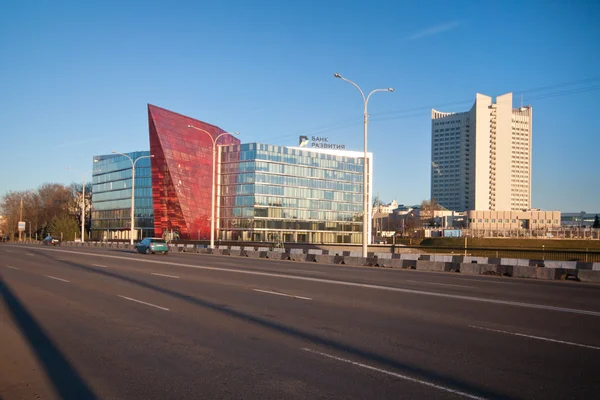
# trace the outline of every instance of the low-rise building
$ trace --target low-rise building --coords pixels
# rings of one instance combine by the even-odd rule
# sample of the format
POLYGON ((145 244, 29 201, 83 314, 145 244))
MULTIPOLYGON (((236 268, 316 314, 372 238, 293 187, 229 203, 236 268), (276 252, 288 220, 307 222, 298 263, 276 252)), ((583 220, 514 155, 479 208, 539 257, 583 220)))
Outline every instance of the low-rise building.
POLYGON ((561 211, 555 211, 528 210, 522 211, 493 211, 487 210, 483 211, 471 210, 467 212, 467 227, 471 229, 501 231, 506 231, 519 229, 530 230, 538 230, 559 228, 561 223, 561 211))

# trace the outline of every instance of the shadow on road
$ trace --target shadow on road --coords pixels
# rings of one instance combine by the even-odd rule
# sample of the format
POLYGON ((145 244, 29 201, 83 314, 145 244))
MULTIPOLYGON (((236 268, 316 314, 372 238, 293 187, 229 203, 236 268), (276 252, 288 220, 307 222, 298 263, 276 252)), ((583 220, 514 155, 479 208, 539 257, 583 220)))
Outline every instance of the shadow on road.
POLYGON ((0 277, 0 294, 8 310, 8 314, 13 320, 35 355, 40 362, 45 372, 60 398, 68 400, 93 400, 98 398, 45 332, 44 330, 12 291, 5 280, 0 277))
MULTIPOLYGON (((65 260, 59 260, 66 266, 104 276, 113 278, 181 300, 246 322, 255 324, 268 329, 274 331, 313 343, 313 344, 326 347, 332 350, 342 352, 383 365, 388 366, 410 376, 424 379, 475 395, 491 399, 501 398, 505 399, 510 397, 504 394, 493 393, 457 379, 448 375, 444 375, 415 366, 397 361, 389 357, 371 352, 334 340, 290 326, 279 323, 221 305, 199 298, 185 294, 113 272, 93 268, 65 260)), ((39 254, 52 258, 47 254, 39 254)))

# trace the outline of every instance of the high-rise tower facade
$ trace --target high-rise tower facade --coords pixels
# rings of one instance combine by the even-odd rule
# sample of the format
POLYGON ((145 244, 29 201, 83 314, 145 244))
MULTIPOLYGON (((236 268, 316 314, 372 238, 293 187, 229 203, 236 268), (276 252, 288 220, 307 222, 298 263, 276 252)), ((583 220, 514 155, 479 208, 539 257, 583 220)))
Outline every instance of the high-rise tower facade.
POLYGON ((489 96, 477 94, 475 103, 469 112, 449 113, 432 110, 431 195, 441 205, 452 210, 494 210, 501 211, 531 209, 531 159, 532 137, 532 110, 530 106, 513 108, 512 92, 496 98, 495 104, 489 96))

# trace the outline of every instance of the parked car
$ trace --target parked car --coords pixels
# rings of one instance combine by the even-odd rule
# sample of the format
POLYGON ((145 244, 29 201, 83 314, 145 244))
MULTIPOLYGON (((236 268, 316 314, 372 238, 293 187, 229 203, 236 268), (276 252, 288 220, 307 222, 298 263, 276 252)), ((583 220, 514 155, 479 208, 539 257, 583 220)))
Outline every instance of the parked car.
POLYGON ((60 238, 48 235, 43 241, 43 244, 46 245, 60 246, 61 243, 60 238))
POLYGON ((157 253, 161 253, 164 255, 168 255, 169 248, 165 240, 161 238, 144 238, 142 241, 136 244, 136 250, 140 253, 152 254, 157 253))

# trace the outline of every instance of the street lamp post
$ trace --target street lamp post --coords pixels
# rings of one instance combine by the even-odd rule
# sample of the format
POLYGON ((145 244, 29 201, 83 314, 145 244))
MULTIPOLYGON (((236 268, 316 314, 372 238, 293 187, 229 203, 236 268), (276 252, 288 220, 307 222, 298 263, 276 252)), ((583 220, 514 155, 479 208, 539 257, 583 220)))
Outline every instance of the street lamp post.
MULTIPOLYGON (((85 240, 85 175, 82 175, 82 189, 81 210, 81 238, 82 244, 85 240)), ((72 169, 74 168, 65 167, 65 169, 72 169)))
POLYGON ((369 204, 368 181, 367 183, 368 173, 370 170, 370 165, 368 165, 367 156, 368 119, 368 103, 372 94, 376 92, 393 92, 394 88, 378 89, 374 89, 366 96, 360 87, 355 83, 345 78, 338 73, 334 73, 334 77, 341 79, 355 86, 360 92, 362 96, 364 105, 364 150, 363 173, 363 190, 364 194, 363 209, 363 227, 362 250, 362 256, 367 258, 368 232, 368 223, 370 215, 369 204))
POLYGON ((134 225, 135 221, 135 197, 134 199, 135 191, 135 166, 137 162, 141 159, 148 158, 153 158, 155 155, 141 156, 134 160, 128 155, 123 153, 115 152, 117 151, 112 151, 113 154, 120 155, 126 157, 131 162, 132 166, 132 182, 131 189, 132 187, 131 203, 130 238, 130 244, 133 245, 134 243, 134 233, 135 229, 134 225))
POLYGON ((213 145, 212 152, 212 173, 211 206, 210 240, 210 248, 214 248, 215 230, 215 175, 216 153, 216 143, 220 137, 226 134, 232 134, 239 135, 239 132, 224 132, 220 134, 215 138, 207 131, 201 128, 192 125, 188 125, 188 127, 205 133, 209 136, 212 141, 213 145))

